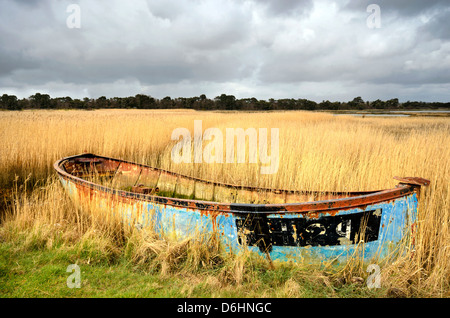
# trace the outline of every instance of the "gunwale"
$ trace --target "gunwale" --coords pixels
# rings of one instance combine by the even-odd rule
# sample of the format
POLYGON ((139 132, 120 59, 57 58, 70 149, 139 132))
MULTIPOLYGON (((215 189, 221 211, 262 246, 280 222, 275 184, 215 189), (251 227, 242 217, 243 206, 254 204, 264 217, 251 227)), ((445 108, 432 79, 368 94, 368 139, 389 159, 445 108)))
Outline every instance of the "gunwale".
POLYGON ((130 161, 97 155, 89 153, 85 153, 67 157, 57 160, 54 164, 54 168, 61 177, 72 181, 76 184, 85 188, 100 191, 128 199, 147 201, 182 208, 198 210, 204 210, 216 212, 247 213, 296 213, 307 214, 325 212, 331 213, 334 211, 352 209, 382 202, 389 202, 396 199, 407 196, 415 192, 419 193, 421 185, 427 185, 430 181, 419 178, 395 178, 401 181, 395 188, 382 190, 342 192, 312 191, 299 191, 282 189, 260 188, 248 186, 243 186, 217 182, 198 178, 177 173, 143 164, 137 163, 130 161), (346 197, 334 199, 292 203, 282 203, 264 204, 242 203, 218 202, 189 199, 182 199, 152 194, 145 194, 112 188, 89 181, 65 171, 64 163, 78 158, 106 160, 132 165, 141 168, 148 168, 152 169, 175 176, 195 181, 203 182, 225 187, 231 187, 239 190, 258 191, 265 191, 279 193, 298 193, 302 192, 341 195, 346 197))

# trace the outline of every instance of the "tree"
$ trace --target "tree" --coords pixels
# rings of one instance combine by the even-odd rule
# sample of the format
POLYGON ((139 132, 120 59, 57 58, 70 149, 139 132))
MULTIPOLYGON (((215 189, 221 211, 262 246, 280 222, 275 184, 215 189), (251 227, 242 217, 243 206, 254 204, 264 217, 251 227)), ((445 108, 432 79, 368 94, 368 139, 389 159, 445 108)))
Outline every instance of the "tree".
POLYGON ((33 108, 41 109, 45 109, 52 108, 52 101, 49 95, 48 94, 44 94, 36 93, 35 95, 31 95, 30 97, 31 105, 33 108))
POLYGON ((258 108, 258 100, 254 97, 250 98, 244 98, 237 101, 239 110, 240 109, 251 110, 254 110, 258 108))
POLYGON ((23 98, 19 100, 18 101, 18 105, 19 109, 26 109, 30 108, 30 102, 27 98, 23 98))
POLYGON ((263 110, 271 110, 273 104, 265 100, 259 100, 258 103, 258 109, 263 110))
POLYGON ((1 107, 0 108, 8 110, 17 110, 21 109, 19 105, 17 97, 14 95, 3 94, 0 100, 1 107))
POLYGON ((328 100, 324 101, 326 100, 323 101, 318 105, 320 109, 324 109, 328 110, 332 108, 331 107, 332 103, 328 100))
POLYGON ((60 97, 53 99, 52 104, 55 104, 55 108, 60 109, 64 109, 71 108, 71 106, 72 98, 68 96, 64 97, 60 97))
POLYGON ((316 109, 317 108, 317 104, 315 101, 311 101, 306 99, 301 99, 297 100, 298 109, 307 110, 311 110, 311 111, 316 109))
POLYGON ((95 108, 107 108, 109 106, 109 102, 107 98, 104 96, 102 96, 98 98, 97 99, 95 102, 95 108))
POLYGON ((161 108, 166 109, 168 109, 173 108, 174 104, 174 103, 171 97, 169 96, 167 96, 163 98, 160 103, 161 104, 161 108))
POLYGON ((110 99, 111 108, 122 108, 121 104, 122 102, 121 103, 122 98, 118 97, 113 97, 115 98, 110 99))
POLYGON ((371 106, 375 109, 384 109, 385 107, 385 102, 380 100, 381 99, 378 99, 374 101, 371 104, 371 106))
POLYGON ((295 109, 296 105, 296 101, 293 99, 280 99, 273 104, 276 104, 276 108, 282 109, 286 109, 291 110, 295 109))
POLYGON ((84 104, 86 109, 90 109, 94 108, 95 104, 94 105, 94 100, 89 99, 91 98, 85 97, 83 99, 84 104))
POLYGON ((357 97, 355 97, 351 102, 350 100, 347 104, 351 107, 350 108, 356 109, 360 109, 360 110, 364 109, 365 105, 365 103, 363 99, 359 96, 357 97))
POLYGON ((398 98, 393 98, 395 99, 391 99, 387 101, 386 100, 386 105, 388 109, 395 109, 399 108, 399 102, 398 98))
POLYGON ((135 100, 136 106, 138 109, 148 109, 155 108, 156 106, 156 101, 153 97, 146 95, 142 94, 138 94, 135 96, 135 100))
POLYGON ((215 100, 221 110, 222 109, 231 110, 236 109, 236 99, 234 95, 230 95, 222 94, 221 95, 216 97, 215 100))
POLYGON ((74 99, 70 102, 71 108, 78 109, 85 109, 86 107, 85 103, 83 103, 85 102, 79 99, 74 99))
POLYGON ((207 98, 205 94, 201 94, 199 98, 200 98, 198 102, 196 103, 199 105, 199 109, 204 110, 212 110, 215 108, 215 104, 212 100, 207 98))

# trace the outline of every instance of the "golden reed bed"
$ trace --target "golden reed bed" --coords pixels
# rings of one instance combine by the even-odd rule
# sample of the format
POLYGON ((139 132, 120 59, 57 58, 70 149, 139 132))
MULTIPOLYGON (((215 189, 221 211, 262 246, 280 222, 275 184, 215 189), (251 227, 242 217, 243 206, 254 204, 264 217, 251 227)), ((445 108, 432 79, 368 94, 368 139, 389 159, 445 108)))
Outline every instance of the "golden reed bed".
MULTIPOLYGON (((331 114, 300 111, 278 112, 216 112, 133 110, 98 110, 94 111, 38 111, 0 112, 0 137, 2 141, 0 155, 0 188, 12 188, 15 179, 20 183, 27 178, 34 184, 43 185, 48 178, 55 177, 51 165, 59 158, 84 152, 99 153, 105 156, 116 157, 206 179, 229 183, 271 188, 347 191, 360 191, 392 188, 396 183, 392 176, 419 176, 431 180, 430 186, 425 189, 421 198, 414 257, 385 269, 382 274, 397 278, 399 286, 407 286, 412 280, 415 289, 428 291, 429 295, 448 296, 450 271, 450 241, 449 230, 450 208, 450 119, 429 117, 399 118, 335 116, 331 114), (279 166, 276 174, 261 175, 258 163, 227 163, 175 164, 171 158, 171 150, 176 142, 170 139, 174 128, 184 127, 194 131, 194 120, 202 120, 202 128, 214 127, 224 130, 231 127, 250 128, 279 128, 279 166)), ((39 215, 46 217, 46 208, 52 214, 50 205, 43 204, 39 215)))

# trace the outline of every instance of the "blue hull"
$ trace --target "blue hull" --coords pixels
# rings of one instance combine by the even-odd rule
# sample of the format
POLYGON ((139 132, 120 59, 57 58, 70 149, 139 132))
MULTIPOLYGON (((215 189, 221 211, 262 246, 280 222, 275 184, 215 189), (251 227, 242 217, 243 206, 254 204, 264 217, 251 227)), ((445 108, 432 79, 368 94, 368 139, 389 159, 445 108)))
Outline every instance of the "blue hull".
POLYGON ((58 161, 55 166, 63 186, 71 198, 79 205, 89 204, 98 208, 106 215, 120 218, 130 225, 140 228, 150 228, 160 235, 169 235, 178 239, 193 238, 214 233, 220 239, 226 250, 236 254, 249 250, 274 260, 287 261, 306 260, 310 262, 334 261, 343 262, 351 258, 357 257, 367 261, 383 259, 396 253, 399 248, 408 245, 416 221, 420 186, 405 179, 394 189, 370 192, 352 197, 303 203, 259 204, 221 203, 169 198, 114 189, 88 181, 68 172, 64 164, 76 157, 70 157, 58 161))

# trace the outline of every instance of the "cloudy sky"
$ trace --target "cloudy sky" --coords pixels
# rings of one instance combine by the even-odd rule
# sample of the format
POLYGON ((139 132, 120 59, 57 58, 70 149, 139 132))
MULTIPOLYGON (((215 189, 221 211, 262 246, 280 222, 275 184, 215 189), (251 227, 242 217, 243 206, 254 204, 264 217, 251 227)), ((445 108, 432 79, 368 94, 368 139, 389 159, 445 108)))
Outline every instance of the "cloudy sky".
POLYGON ((304 98, 316 100, 348 101, 359 95, 365 100, 398 98, 402 101, 413 100, 450 102, 450 0, 340 0, 336 1, 288 0, 95 0, 0 0, 0 93, 14 94, 20 98, 29 96, 37 92, 48 93, 53 97, 66 96, 77 98, 119 97, 146 94, 157 98, 198 96, 204 94, 211 99, 223 93, 234 95, 238 98, 255 97, 259 99, 304 98))

